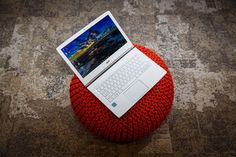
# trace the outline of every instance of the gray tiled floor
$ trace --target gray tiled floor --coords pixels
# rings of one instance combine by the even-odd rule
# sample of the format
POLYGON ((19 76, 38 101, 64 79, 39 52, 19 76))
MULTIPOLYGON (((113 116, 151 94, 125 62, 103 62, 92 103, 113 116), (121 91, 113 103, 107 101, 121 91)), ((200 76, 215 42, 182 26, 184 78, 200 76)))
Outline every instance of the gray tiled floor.
POLYGON ((236 156, 236 15, 235 2, 228 0, 148 0, 111 0, 107 1, 103 0, 94 1, 90 0, 10 0, 6 1, 0 0, 0 122, 0 156, 117 156, 236 156), (110 10, 133 42, 141 44, 152 49, 165 60, 169 67, 173 76, 175 85, 175 97, 172 110, 166 122, 149 137, 138 141, 126 144, 116 144, 101 140, 89 133, 74 117, 68 96, 68 90, 72 72, 56 52, 55 48, 62 42, 106 10, 110 10))

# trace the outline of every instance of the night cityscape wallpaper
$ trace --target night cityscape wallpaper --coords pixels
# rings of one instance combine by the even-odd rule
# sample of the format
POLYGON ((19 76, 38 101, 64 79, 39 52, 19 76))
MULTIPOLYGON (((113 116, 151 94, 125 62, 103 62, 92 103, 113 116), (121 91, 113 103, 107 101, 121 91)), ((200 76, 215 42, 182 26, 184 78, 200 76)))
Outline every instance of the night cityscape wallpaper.
POLYGON ((66 56, 71 62, 78 71, 82 77, 84 77, 97 67, 105 60, 120 48, 127 42, 123 36, 108 15, 101 20, 71 42, 62 49, 63 52, 66 56))

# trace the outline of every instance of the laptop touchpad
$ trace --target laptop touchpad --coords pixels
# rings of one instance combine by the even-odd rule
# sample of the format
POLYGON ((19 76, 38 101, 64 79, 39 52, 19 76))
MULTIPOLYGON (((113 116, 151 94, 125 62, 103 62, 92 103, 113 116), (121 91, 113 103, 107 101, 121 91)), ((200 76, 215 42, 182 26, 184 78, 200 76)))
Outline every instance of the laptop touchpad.
POLYGON ((148 88, 144 83, 139 80, 137 81, 130 87, 128 89, 124 94, 127 98, 133 102, 137 102, 148 90, 148 88))

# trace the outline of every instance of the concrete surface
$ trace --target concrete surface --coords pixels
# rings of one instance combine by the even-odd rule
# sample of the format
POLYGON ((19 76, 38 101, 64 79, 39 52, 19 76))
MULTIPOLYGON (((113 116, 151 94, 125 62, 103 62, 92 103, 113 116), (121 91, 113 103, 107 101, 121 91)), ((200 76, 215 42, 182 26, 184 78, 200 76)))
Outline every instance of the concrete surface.
POLYGON ((236 156, 236 16, 235 1, 225 0, 129 0, 99 0, 95 1, 89 0, 0 0, 0 122, 0 156, 15 156, 19 157, 44 156, 153 156, 236 156), (149 137, 135 142, 124 144, 111 143, 97 138, 87 131, 76 119, 71 108, 68 93, 70 80, 73 74, 62 59, 56 52, 55 48, 61 43, 106 10, 110 10, 133 42, 141 44, 152 49, 166 61, 173 75, 175 86, 175 97, 173 109, 166 122, 149 137))

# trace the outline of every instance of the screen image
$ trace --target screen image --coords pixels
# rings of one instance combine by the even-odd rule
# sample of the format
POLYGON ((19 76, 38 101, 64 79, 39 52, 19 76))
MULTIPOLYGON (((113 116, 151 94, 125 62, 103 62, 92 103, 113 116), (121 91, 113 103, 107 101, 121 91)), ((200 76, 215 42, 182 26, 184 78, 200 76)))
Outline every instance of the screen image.
POLYGON ((116 26, 108 15, 94 25, 63 48, 62 47, 62 51, 65 55, 70 61, 80 74, 83 78, 84 77, 97 67, 105 60, 120 48, 127 42, 116 26))

